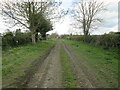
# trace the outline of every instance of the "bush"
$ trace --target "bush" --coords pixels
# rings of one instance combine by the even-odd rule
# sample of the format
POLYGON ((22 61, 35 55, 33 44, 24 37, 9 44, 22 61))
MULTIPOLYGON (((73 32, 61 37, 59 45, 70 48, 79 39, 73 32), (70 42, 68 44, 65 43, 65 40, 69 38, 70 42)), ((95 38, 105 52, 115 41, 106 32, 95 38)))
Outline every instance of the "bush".
POLYGON ((9 47, 13 47, 15 43, 13 33, 11 32, 7 32, 2 38, 2 47, 4 48, 9 47))
POLYGON ((110 47, 119 47, 120 45, 120 41, 119 43, 120 39, 119 34, 107 34, 103 35, 92 35, 88 36, 80 35, 69 35, 71 36, 66 35, 62 36, 62 38, 76 41, 80 41, 93 44, 96 45, 104 46, 109 48, 110 47))
POLYGON ((24 33, 20 31, 22 30, 17 29, 19 30, 16 30, 14 38, 16 42, 17 45, 21 45, 26 44, 31 42, 31 33, 29 32, 24 32, 24 33))
POLYGON ((26 44, 31 43, 31 33, 29 32, 23 32, 25 33, 21 32, 21 31, 19 28, 18 31, 17 29, 15 33, 14 33, 10 31, 6 32, 2 37, 2 47, 3 49, 7 48, 16 47, 16 46, 26 44))

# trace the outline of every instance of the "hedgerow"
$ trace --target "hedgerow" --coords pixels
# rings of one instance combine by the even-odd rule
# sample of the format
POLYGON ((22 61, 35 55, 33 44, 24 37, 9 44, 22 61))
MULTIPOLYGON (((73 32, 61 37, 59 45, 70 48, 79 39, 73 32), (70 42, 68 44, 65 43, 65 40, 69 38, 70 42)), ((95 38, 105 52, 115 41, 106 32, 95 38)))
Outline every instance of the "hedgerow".
POLYGON ((106 34, 102 35, 91 35, 87 36, 81 35, 63 35, 62 38, 63 38, 76 41, 80 41, 88 43, 95 45, 101 45, 99 46, 109 47, 107 48, 112 47, 119 47, 120 45, 120 35, 118 34, 106 34))

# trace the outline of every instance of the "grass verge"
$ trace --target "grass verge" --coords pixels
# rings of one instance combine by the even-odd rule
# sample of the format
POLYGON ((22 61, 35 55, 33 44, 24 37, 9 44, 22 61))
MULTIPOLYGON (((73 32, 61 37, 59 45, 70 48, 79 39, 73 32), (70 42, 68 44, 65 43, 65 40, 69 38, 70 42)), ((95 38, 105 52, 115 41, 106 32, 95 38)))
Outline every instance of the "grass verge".
MULTIPOLYGON (((55 42, 55 40, 45 40, 47 41, 43 41, 36 43, 38 44, 33 45, 19 46, 21 47, 14 48, 4 51, 3 52, 2 67, 3 84, 3 87, 7 86, 12 83, 15 82, 16 82, 17 78, 24 76, 26 74, 25 72, 28 68, 32 66, 32 63, 38 61, 36 60, 40 60, 40 59, 50 47, 52 47, 55 42)), ((37 67, 35 66, 33 67, 31 68, 33 68, 37 67)))
POLYGON ((75 79, 74 74, 71 67, 69 57, 68 58, 67 53, 64 52, 66 51, 62 48, 60 53, 62 68, 63 66, 63 75, 62 73, 63 79, 63 86, 66 88, 76 88, 77 85, 75 79))
POLYGON ((92 69, 93 67, 95 71, 96 69, 95 73, 96 71, 99 75, 98 82, 99 80, 99 79, 103 79, 108 83, 106 84, 110 85, 105 87, 117 88, 118 86, 118 54, 117 50, 112 48, 108 50, 107 50, 102 47, 98 46, 94 46, 90 44, 81 42, 72 41, 68 40, 63 40, 67 43, 72 46, 76 54, 78 54, 78 57, 79 55, 82 61, 83 59, 83 63, 85 61, 92 69))

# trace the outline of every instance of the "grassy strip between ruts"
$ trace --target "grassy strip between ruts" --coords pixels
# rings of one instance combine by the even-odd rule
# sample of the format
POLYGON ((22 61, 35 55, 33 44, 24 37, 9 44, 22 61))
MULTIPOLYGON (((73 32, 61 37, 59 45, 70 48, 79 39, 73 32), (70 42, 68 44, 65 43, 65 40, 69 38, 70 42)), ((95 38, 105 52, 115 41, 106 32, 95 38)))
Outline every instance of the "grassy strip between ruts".
POLYGON ((60 52, 61 64, 62 64, 63 72, 62 77, 63 75, 63 86, 66 88, 76 88, 77 84, 75 80, 74 73, 72 72, 72 68, 70 64, 70 60, 68 59, 70 59, 64 49, 62 48, 60 52))
POLYGON ((10 84, 11 83, 16 81, 16 78, 18 78, 25 75, 25 70, 27 70, 27 68, 31 67, 31 64, 42 57, 47 50, 55 43, 55 40, 45 40, 47 41, 43 41, 36 43, 38 44, 32 45, 30 45, 22 46, 14 48, 4 51, 3 52, 2 67, 3 84, 3 86, 6 86, 10 84))
POLYGON ((104 79, 108 84, 108 85, 110 85, 105 87, 117 88, 118 86, 118 54, 117 49, 113 48, 107 50, 103 48, 105 47, 91 45, 91 44, 80 42, 67 40, 63 40, 67 43, 72 46, 76 54, 78 54, 83 61, 82 62, 84 62, 84 61, 88 63, 87 64, 92 68, 94 68, 99 75, 100 78, 98 78, 98 80, 99 82, 99 79, 104 79))

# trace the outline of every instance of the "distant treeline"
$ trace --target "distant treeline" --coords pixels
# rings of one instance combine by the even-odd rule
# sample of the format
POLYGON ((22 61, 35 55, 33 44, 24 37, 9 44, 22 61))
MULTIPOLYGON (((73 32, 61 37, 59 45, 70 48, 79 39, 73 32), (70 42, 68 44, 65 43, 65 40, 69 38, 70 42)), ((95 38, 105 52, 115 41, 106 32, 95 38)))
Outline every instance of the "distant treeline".
POLYGON ((120 45, 120 33, 114 33, 116 34, 111 34, 97 35, 90 35, 86 36, 82 35, 63 35, 62 38, 76 41, 80 41, 92 44, 97 45, 103 46, 108 48, 113 47, 119 47, 120 45))

